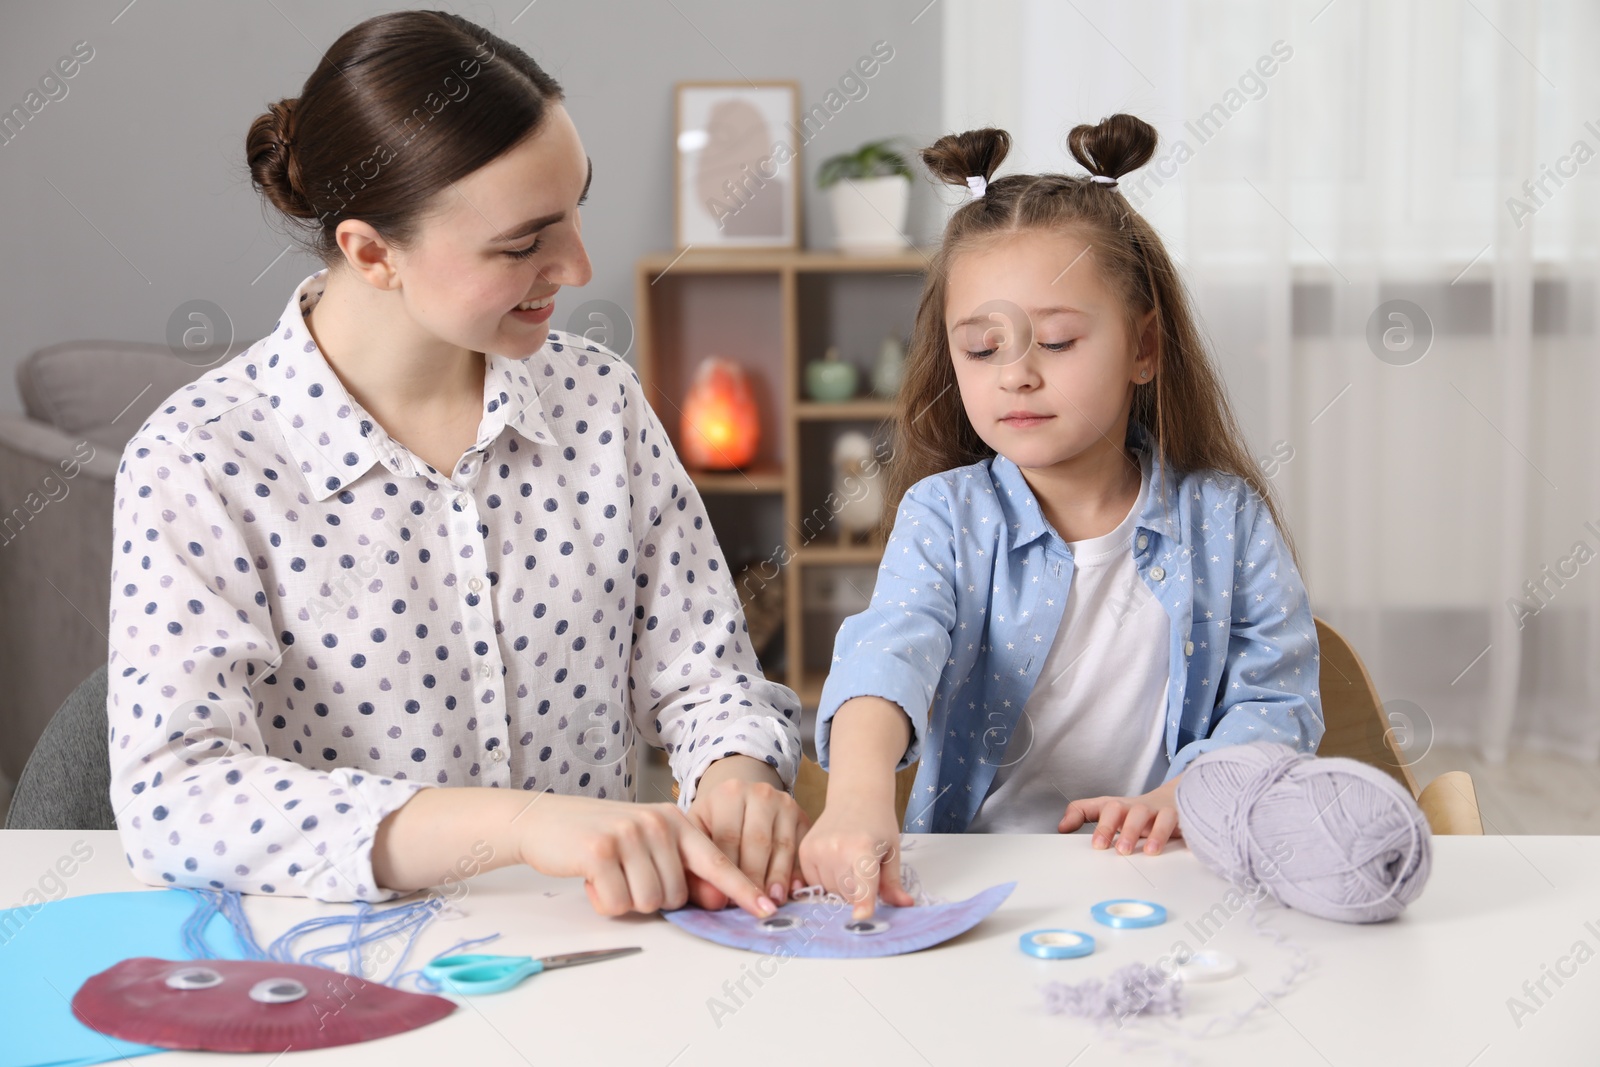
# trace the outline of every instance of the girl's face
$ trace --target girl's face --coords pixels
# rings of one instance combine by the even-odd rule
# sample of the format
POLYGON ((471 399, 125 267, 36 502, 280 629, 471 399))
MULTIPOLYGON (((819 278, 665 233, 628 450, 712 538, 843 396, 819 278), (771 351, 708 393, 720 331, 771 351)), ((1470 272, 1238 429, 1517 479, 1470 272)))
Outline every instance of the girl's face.
POLYGON ((523 359, 543 346, 556 308, 554 298, 562 285, 583 286, 593 273, 581 239, 578 206, 588 192, 591 169, 576 130, 565 108, 552 104, 535 134, 438 194, 436 211, 423 222, 415 246, 394 252, 404 301, 414 321, 441 339, 465 349, 523 359), (546 305, 529 312, 516 311, 518 304, 542 300, 546 305))
MULTIPOLYGON (((1070 233, 1034 230, 985 241, 958 254, 951 263, 946 288, 945 322, 957 383, 968 418, 982 440, 1023 469, 1049 468, 1108 447, 1121 453, 1134 389, 1142 371, 1156 373, 1149 342, 1143 355, 1127 330, 1122 300, 1102 282, 1092 248, 1070 233)), ((1146 336, 1155 316, 1152 310, 1140 322, 1146 336)))

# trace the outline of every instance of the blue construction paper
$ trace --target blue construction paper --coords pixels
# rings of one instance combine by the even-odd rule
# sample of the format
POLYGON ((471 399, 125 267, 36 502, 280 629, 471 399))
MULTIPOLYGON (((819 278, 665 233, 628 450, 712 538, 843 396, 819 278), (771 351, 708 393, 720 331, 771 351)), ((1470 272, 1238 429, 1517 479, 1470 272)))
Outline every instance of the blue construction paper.
MULTIPOLYGON (((75 1067, 166 1050, 113 1039, 81 1024, 72 1013, 70 1001, 85 980, 126 958, 145 956, 176 960, 190 958, 182 943, 181 929, 198 904, 196 897, 179 889, 74 896, 43 904, 0 911, 0 1059, 0 1067, 75 1067)), ((205 939, 219 958, 244 959, 226 917, 214 915, 205 929, 205 939)))

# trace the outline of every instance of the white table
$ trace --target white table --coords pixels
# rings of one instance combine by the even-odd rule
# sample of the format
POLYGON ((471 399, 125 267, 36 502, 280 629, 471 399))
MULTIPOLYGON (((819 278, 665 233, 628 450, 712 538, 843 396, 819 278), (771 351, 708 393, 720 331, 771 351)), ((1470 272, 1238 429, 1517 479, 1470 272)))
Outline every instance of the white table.
MULTIPOLYGON (((999 911, 962 938, 922 953, 870 961, 787 960, 732 1014, 714 1020, 709 1001, 764 957, 703 942, 654 917, 607 920, 594 915, 578 882, 547 879, 527 869, 500 870, 470 881, 458 901, 465 918, 434 923, 416 948, 422 961, 462 938, 497 932, 505 936, 480 951, 539 955, 631 944, 646 948, 634 957, 538 976, 505 995, 469 998, 444 1021, 381 1042, 294 1054, 293 1064, 347 1063, 512 1065, 629 1064, 641 1067, 852 1063, 968 1067, 991 1063, 1092 1065, 1168 1061, 1161 1052, 1127 1053, 1084 1021, 1047 1013, 1039 988, 1046 981, 1100 977, 1131 961, 1154 963, 1180 940, 1202 947, 1189 925, 1224 899, 1227 889, 1179 845, 1156 858, 1091 851, 1088 836, 973 836, 916 837, 906 854, 928 890, 952 901, 1004 880, 1020 884, 999 911), (1084 960, 1040 961, 1018 952, 1019 934, 1052 925, 1094 933, 1100 948, 1084 960), (1118 931, 1096 926, 1087 914, 1091 903, 1114 897, 1150 898, 1169 908, 1170 922, 1154 929, 1118 931)), ((1580 940, 1600 953, 1600 837, 1436 837, 1432 879, 1420 899, 1396 923, 1347 926, 1272 907, 1267 921, 1309 951, 1316 970, 1289 996, 1228 1037, 1183 1045, 1196 1062, 1224 1065, 1551 1065, 1600 1063, 1600 959, 1579 964, 1569 955, 1580 940), (1568 974, 1533 1013, 1514 1021, 1507 1001, 1557 966, 1568 974)), ((93 856, 68 882, 69 894, 135 890, 114 832, 0 831, 0 906, 11 907, 75 841, 92 846, 93 856)), ((1202 946, 1232 953, 1245 964, 1240 977, 1190 988, 1190 1021, 1247 1006, 1283 972, 1288 955, 1253 932, 1241 910, 1202 946)), ((299 899, 248 897, 246 907, 262 941, 311 915, 347 909, 299 899)), ((182 1054, 138 1058, 133 1064, 268 1064, 273 1058, 182 1054)), ((1152 1020, 1141 1020, 1137 1033, 1160 1034, 1152 1020)))

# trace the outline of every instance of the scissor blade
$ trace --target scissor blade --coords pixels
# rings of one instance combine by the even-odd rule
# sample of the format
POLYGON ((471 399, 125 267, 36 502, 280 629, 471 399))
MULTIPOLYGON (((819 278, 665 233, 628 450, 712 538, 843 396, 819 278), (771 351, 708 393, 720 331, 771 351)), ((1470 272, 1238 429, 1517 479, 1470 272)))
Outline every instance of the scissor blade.
POLYGON ((635 946, 622 948, 602 950, 594 950, 546 957, 540 960, 546 970, 597 962, 642 952, 642 947, 635 946))

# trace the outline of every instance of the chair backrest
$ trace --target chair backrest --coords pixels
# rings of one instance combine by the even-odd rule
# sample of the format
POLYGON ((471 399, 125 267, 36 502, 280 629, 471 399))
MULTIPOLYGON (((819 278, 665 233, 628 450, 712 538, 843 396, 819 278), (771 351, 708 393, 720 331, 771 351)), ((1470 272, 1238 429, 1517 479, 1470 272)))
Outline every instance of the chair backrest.
MULTIPOLYGON (((828 773, 821 768, 819 763, 803 756, 795 784, 794 795, 798 804, 813 822, 821 815, 826 799, 828 773)), ((903 824, 918 765, 913 764, 896 773, 895 806, 897 819, 903 824)))
POLYGON ((1376 688, 1361 659, 1344 636, 1320 618, 1315 619, 1321 659, 1319 682, 1326 730, 1318 749, 1318 756, 1346 756, 1372 765, 1392 775, 1417 801, 1434 835, 1482 835, 1483 826, 1472 778, 1466 771, 1451 771, 1440 774, 1420 791, 1410 764, 1396 742, 1394 731, 1384 712, 1376 688))
POLYGON ((1317 745, 1317 755, 1340 755, 1372 765, 1393 777, 1414 797, 1419 793, 1410 765, 1395 741, 1395 735, 1372 677, 1346 637, 1321 619, 1317 621, 1317 645, 1322 657, 1322 671, 1317 676, 1317 687, 1322 693, 1323 743, 1317 745))
POLYGON ((1473 782, 1470 774, 1464 771, 1450 771, 1438 775, 1421 792, 1417 799, 1433 833, 1457 835, 1482 835, 1484 831, 1473 782))
POLYGON ((1321 663, 1319 683, 1325 730, 1317 751, 1319 757, 1341 756, 1355 759, 1383 770, 1406 788, 1409 795, 1416 797, 1420 791, 1408 762, 1398 747, 1375 686, 1359 656, 1344 636, 1322 619, 1315 618, 1321 663))
POLYGON ((90 830, 115 829, 115 814, 111 806, 107 713, 107 668, 104 664, 75 688, 51 719, 34 748, 15 789, 5 823, 6 829, 61 829, 90 830))

